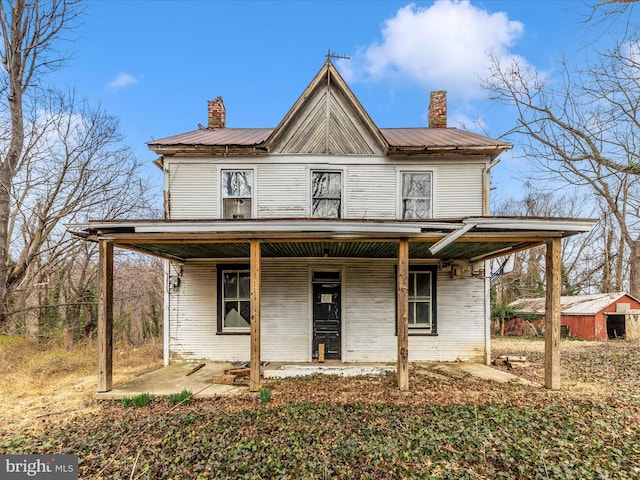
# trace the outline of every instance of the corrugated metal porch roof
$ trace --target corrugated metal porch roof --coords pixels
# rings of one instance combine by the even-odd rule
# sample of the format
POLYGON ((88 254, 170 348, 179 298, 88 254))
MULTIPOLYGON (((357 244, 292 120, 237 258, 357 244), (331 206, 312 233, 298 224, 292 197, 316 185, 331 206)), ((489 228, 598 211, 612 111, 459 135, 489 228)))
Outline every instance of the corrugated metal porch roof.
POLYGON ((474 262, 539 245, 552 238, 560 238, 588 231, 595 221, 582 219, 552 219, 513 217, 479 217, 461 219, 410 221, 298 219, 198 220, 173 221, 155 220, 104 221, 66 226, 75 234, 95 241, 106 240, 118 246, 177 260, 204 258, 243 258, 249 256, 249 241, 256 238, 262 241, 262 255, 268 257, 396 258, 398 239, 409 238, 409 257, 416 259, 465 259, 474 262), (443 245, 438 249, 433 248, 436 243, 443 245))

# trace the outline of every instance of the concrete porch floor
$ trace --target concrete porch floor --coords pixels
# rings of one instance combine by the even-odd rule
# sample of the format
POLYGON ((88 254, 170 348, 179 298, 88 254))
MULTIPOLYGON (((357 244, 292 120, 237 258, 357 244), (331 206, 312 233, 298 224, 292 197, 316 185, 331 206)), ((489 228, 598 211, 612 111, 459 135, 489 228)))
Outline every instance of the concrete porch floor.
MULTIPOLYGON (((185 389, 191 391, 196 398, 213 397, 221 395, 231 395, 249 391, 246 385, 221 385, 212 383, 212 377, 223 374, 225 369, 235 367, 230 363, 207 362, 195 372, 194 370, 201 363, 189 362, 169 365, 124 383, 114 386, 112 390, 95 394, 97 399, 119 400, 126 396, 131 397, 145 392, 155 396, 163 396, 180 392, 185 389)), ((323 364, 315 363, 270 363, 263 368, 263 377, 266 383, 273 379, 321 373, 331 375, 351 376, 358 375, 379 375, 391 371, 395 372, 395 364, 348 364, 337 362, 327 362, 323 364)), ((471 377, 503 383, 512 382, 535 386, 539 385, 517 376, 480 363, 448 362, 412 363, 416 373, 437 378, 458 378, 471 377)))

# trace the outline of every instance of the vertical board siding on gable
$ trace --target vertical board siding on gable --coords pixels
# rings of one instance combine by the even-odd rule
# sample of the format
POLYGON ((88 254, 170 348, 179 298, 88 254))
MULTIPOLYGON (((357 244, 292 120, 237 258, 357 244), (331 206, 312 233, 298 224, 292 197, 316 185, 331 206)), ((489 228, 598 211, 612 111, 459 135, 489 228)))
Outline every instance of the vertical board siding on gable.
POLYGON ((438 165, 436 182, 437 192, 436 206, 438 218, 445 218, 482 215, 483 199, 482 177, 484 164, 464 163, 460 164, 451 163, 438 165))
POLYGON ((307 169, 304 164, 267 164, 259 166, 257 178, 259 183, 258 191, 257 216, 261 218, 272 217, 293 217, 303 218, 308 216, 308 188, 307 169))
POLYGON ((183 162, 169 162, 168 166, 169 172, 169 186, 170 196, 169 200, 170 210, 170 219, 211 219, 219 217, 218 198, 218 187, 217 168, 215 164, 200 162, 187 163, 183 162))
POLYGON ((396 194, 396 171, 393 165, 370 165, 368 166, 350 166, 347 171, 347 186, 348 198, 346 204, 346 218, 395 219, 398 200, 396 194))
POLYGON ((308 106, 305 115, 298 115, 293 119, 285 136, 279 140, 279 144, 274 146, 278 152, 315 153, 319 151, 324 152, 325 129, 323 127, 326 116, 326 90, 319 89, 314 92, 312 96, 307 97, 308 106))

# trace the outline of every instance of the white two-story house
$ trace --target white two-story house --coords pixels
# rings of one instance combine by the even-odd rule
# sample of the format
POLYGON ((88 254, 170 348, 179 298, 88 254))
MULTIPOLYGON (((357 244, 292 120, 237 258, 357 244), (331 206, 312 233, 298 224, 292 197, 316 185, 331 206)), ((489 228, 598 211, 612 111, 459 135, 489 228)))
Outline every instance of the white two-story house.
POLYGON ((398 362, 399 387, 407 388, 407 363, 414 361, 488 361, 490 356, 488 259, 589 230, 591 222, 573 219, 496 218, 488 216, 490 172, 498 155, 512 146, 504 142, 446 126, 446 92, 431 93, 428 128, 380 128, 374 123, 329 58, 276 128, 227 128, 222 98, 208 102, 208 124, 190 132, 150 142, 148 147, 161 157, 155 162, 164 172, 165 219, 141 221, 98 221, 74 227, 102 244, 101 390, 111 389, 110 265, 113 245, 166 258, 165 333, 165 360, 251 361, 253 388, 258 385, 260 361, 289 362, 339 361, 344 362, 398 362))

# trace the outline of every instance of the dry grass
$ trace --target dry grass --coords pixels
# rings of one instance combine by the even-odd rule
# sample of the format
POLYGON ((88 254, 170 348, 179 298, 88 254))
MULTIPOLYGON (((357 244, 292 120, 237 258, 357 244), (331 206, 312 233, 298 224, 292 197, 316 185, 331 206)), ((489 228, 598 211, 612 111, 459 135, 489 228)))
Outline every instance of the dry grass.
MULTIPOLYGON (((81 457, 80 478, 140 478, 312 478, 497 478, 522 480, 532 478, 598 478, 623 479, 640 478, 640 347, 637 342, 586 342, 563 339, 562 344, 562 390, 556 391, 513 383, 500 384, 471 377, 424 375, 415 366, 410 369, 410 391, 399 392, 394 375, 365 379, 318 375, 295 379, 282 379, 268 385, 272 393, 271 401, 263 405, 255 394, 198 399, 180 409, 164 401, 155 401, 145 408, 129 409, 116 402, 103 402, 68 421, 68 415, 41 417, 37 432, 26 432, 26 428, 0 429, 0 442, 8 453, 76 453, 81 457)), ((531 366, 513 372, 539 381, 543 374, 544 340, 508 337, 493 339, 494 356, 506 353, 528 356, 531 366)), ((146 365, 145 352, 116 353, 117 373, 136 368, 136 361, 146 365)), ((18 356, 36 377, 42 373, 36 360, 14 345, 8 361, 17 366, 18 356)), ((66 363, 55 361, 57 379, 68 377, 66 363)), ((88 395, 95 390, 95 374, 90 371, 88 395)), ((52 358, 59 358, 51 346, 46 352, 52 358)), ((89 348, 88 358, 94 359, 94 349, 89 348)), ((35 408, 27 419, 39 414, 35 408)), ((79 382, 85 377, 70 375, 79 382)))
MULTIPOLYGON (((97 410, 94 398, 97 379, 97 342, 89 342, 71 347, 54 343, 42 344, 18 337, 0 336, 0 397, 3 407, 0 411, 0 422, 7 430, 20 431, 39 426, 38 420, 67 420, 77 414, 97 410)), ((638 391, 637 371, 640 367, 639 346, 631 342, 591 342, 571 340, 561 340, 562 394, 575 398, 608 397, 638 391)), ((162 363, 162 348, 160 343, 150 343, 137 348, 126 348, 116 345, 114 349, 114 383, 120 383, 160 367, 162 363)), ((492 353, 494 358, 502 354, 525 355, 531 363, 529 367, 510 372, 538 383, 544 383, 544 339, 538 338, 495 337, 492 341, 492 353)), ((476 393, 467 379, 463 384, 464 397, 468 402, 475 394, 488 398, 502 394, 479 382, 476 393)), ((445 384, 428 390, 433 395, 455 399, 454 385, 445 384)), ((382 389, 380 395, 404 397, 393 388, 390 393, 382 389)), ((349 391, 341 394, 355 401, 362 395, 349 391)), ((348 390, 354 385, 341 382, 342 388, 348 390)), ((367 394, 373 398, 377 396, 375 388, 367 394)), ((287 398, 282 392, 276 392, 274 400, 281 396, 287 398)), ((331 390, 334 400, 338 392, 331 390)))
MULTIPOLYGON (((97 344, 92 340, 69 348, 62 343, 51 342, 44 344, 20 337, 0 336, 0 369, 3 373, 0 377, 0 397, 3 407, 0 413, 0 421, 6 428, 22 430, 31 426, 37 426, 37 419, 59 414, 70 414, 90 411, 94 406, 93 395, 96 389, 97 375, 97 344)), ((120 348, 116 345, 114 352, 114 382, 124 381, 161 366, 162 362, 162 347, 156 341, 136 348, 120 348)))
MULTIPOLYGON (((590 341, 571 339, 562 339, 560 343, 561 361, 561 389, 574 395, 589 398, 606 398, 616 395, 626 395, 637 391, 638 385, 637 373, 640 368, 640 346, 639 342, 618 340, 606 341, 590 341)), ((526 356, 530 363, 528 367, 511 371, 505 367, 495 367, 544 385, 544 355, 545 343, 542 337, 508 337, 492 337, 492 359, 502 355, 510 355, 526 356)))

